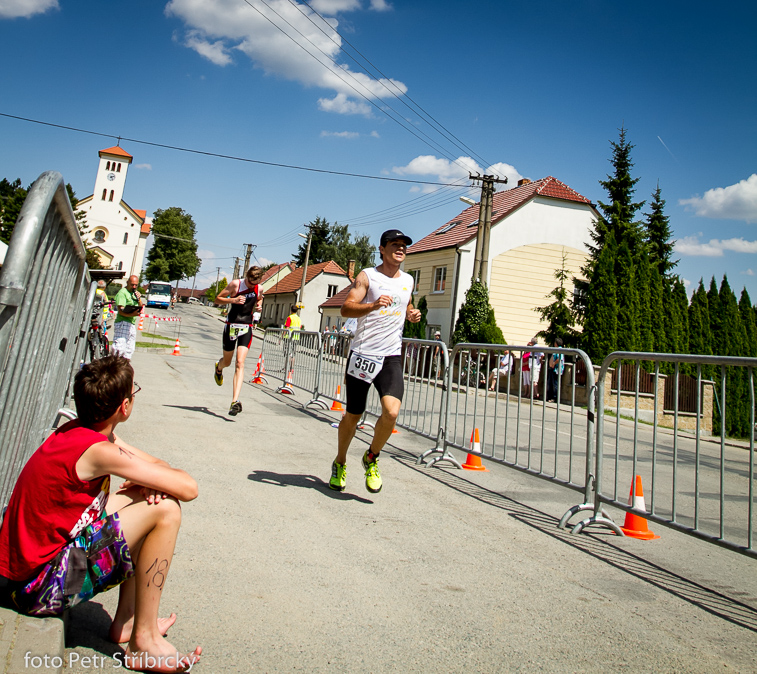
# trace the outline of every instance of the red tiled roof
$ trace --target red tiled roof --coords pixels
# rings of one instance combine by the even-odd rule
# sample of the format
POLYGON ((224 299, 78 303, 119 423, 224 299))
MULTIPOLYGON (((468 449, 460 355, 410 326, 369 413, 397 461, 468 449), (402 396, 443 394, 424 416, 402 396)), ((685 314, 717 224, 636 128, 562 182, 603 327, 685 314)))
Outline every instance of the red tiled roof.
POLYGON ((141 234, 149 234, 151 230, 151 224, 147 222, 144 222, 141 226, 141 234))
POLYGON ((354 287, 354 283, 352 283, 334 295, 319 306, 319 308, 332 307, 342 307, 350 290, 354 287))
POLYGON ((132 155, 131 155, 119 146, 113 146, 113 147, 98 151, 100 156, 104 154, 124 157, 129 159, 133 159, 132 155))
POLYGON ((178 288, 177 293, 179 298, 190 297, 190 296, 200 299, 198 298, 204 297, 208 289, 195 289, 193 290, 189 288, 178 288))
MULTIPOLYGON (((292 293, 300 289, 302 282, 302 276, 303 268, 297 268, 264 293, 266 296, 274 294, 292 293)), ((321 273, 325 273, 346 276, 346 273, 339 265, 332 261, 307 266, 307 272, 306 283, 311 282, 315 277, 321 273)))
MULTIPOLYGON (((551 176, 508 190, 495 193, 492 210, 492 225, 496 224, 527 202, 538 196, 547 197, 592 205, 590 201, 565 184, 551 176)), ((474 238, 477 233, 477 227, 471 226, 479 221, 479 204, 468 208, 427 236, 419 240, 407 249, 408 254, 430 251, 457 246, 474 238), (458 223, 442 233, 436 234, 455 222, 458 223)))
POLYGON ((290 269, 290 272, 296 270, 296 265, 293 261, 281 264, 275 265, 266 271, 263 275, 260 282, 262 284, 267 281, 282 270, 287 267, 290 269))

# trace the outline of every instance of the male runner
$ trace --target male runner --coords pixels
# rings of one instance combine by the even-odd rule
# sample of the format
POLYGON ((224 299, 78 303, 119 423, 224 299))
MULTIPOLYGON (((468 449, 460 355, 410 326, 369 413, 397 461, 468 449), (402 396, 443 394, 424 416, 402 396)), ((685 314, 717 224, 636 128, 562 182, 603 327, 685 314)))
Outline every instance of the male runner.
POLYGON ((130 360, 135 350, 137 329, 136 324, 141 308, 141 295, 137 289, 139 279, 135 274, 128 278, 126 287, 120 289, 116 296, 115 303, 117 307, 117 314, 114 325, 113 353, 130 360))
POLYGON ((229 416, 235 416, 243 410, 239 400, 244 374, 244 364, 253 336, 253 313, 261 310, 263 298, 262 291, 258 284, 264 271, 258 266, 252 266, 247 271, 244 279, 234 280, 216 296, 216 302, 229 305, 226 324, 223 333, 223 358, 215 363, 214 380, 220 387, 223 383, 223 369, 229 366, 236 348, 236 358, 233 382, 233 397, 229 412, 229 416))
POLYGON ((341 309, 341 316, 349 318, 357 318, 357 326, 347 362, 346 381, 346 411, 338 428, 338 453, 332 465, 332 474, 329 485, 332 490, 344 491, 346 482, 346 463, 347 453, 361 416, 366 409, 367 397, 372 382, 380 396, 382 413, 376 424, 372 442, 362 459, 368 492, 377 493, 382 489, 382 481, 377 464, 379 453, 391 435, 399 412, 404 391, 404 384, 401 359, 402 333, 405 319, 418 323, 422 313, 412 307, 413 276, 399 270, 412 239, 394 228, 383 233, 380 240, 381 265, 360 272, 341 309))

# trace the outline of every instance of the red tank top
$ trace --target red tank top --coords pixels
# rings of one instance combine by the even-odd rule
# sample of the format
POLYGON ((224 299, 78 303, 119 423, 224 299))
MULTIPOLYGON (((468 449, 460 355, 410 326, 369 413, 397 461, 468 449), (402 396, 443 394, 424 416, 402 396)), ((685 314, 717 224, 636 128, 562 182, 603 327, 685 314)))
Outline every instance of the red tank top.
POLYGON ((54 432, 30 458, 23 469, 15 486, 0 529, 0 575, 20 582, 31 577, 35 571, 49 561, 87 526, 101 517, 110 491, 110 476, 104 476, 91 481, 81 481, 76 472, 76 463, 85 451, 94 444, 108 440, 105 435, 81 426, 75 419, 54 432))

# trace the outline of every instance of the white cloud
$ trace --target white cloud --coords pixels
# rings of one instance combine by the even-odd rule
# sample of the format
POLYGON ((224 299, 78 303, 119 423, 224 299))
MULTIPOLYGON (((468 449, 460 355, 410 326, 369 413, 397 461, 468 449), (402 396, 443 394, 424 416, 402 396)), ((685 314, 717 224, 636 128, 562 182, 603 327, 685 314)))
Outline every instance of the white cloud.
POLYGON ((195 50, 197 53, 206 58, 216 65, 223 66, 230 64, 232 61, 227 49, 222 40, 214 42, 210 42, 202 37, 198 31, 190 31, 187 35, 184 45, 191 49, 195 50))
MULTIPOLYGON (((507 177, 509 186, 514 186, 522 176, 512 165, 504 163, 497 163, 483 170, 474 159, 462 156, 453 161, 431 155, 422 155, 415 158, 405 166, 391 168, 393 173, 405 176, 411 176, 434 177, 438 182, 451 183, 467 179, 470 173, 475 173, 493 175, 500 177, 507 177)), ((436 188, 432 186, 427 187, 426 192, 436 188)))
POLYGON ((720 219, 729 219, 742 220, 750 223, 757 222, 757 174, 752 174, 749 178, 738 183, 724 188, 714 188, 706 191, 703 196, 679 200, 679 204, 685 206, 689 210, 693 210, 697 216, 720 219))
POLYGON ((58 0, 0 0, 0 19, 7 18, 28 18, 34 15, 46 12, 53 9, 59 9, 59 5, 58 0))
POLYGON ((337 132, 322 131, 320 135, 322 137, 331 137, 347 139, 354 139, 359 138, 360 134, 357 132, 351 132, 347 131, 337 132))
MULTIPOLYGON (((360 0, 314 0, 314 7, 326 17, 322 18, 305 5, 293 3, 288 0, 252 0, 243 3, 236 0, 170 0, 165 9, 166 14, 181 19, 186 25, 185 45, 218 66, 229 65, 234 50, 244 53, 255 66, 268 74, 299 82, 308 87, 316 87, 334 92, 332 97, 321 97, 318 102, 321 110, 343 114, 371 115, 371 107, 364 99, 376 100, 389 95, 388 89, 405 93, 408 89, 403 83, 392 79, 382 79, 379 83, 363 73, 351 71, 349 67, 339 63, 341 38, 336 32, 339 22, 333 17, 336 13, 362 9, 360 0)), ((382 0, 374 0, 372 7, 379 10, 383 5, 382 0)))
POLYGON ((755 276, 755 271, 750 268, 741 272, 739 272, 743 275, 751 276, 755 276))
POLYGON ((712 239, 708 242, 700 242, 699 237, 701 235, 688 236, 675 242, 675 252, 682 255, 694 256, 715 257, 723 257, 725 251, 731 252, 752 254, 757 253, 757 241, 748 241, 742 238, 735 238, 724 240, 712 239))
POLYGON ((370 136, 373 138, 380 138, 380 136, 378 132, 374 130, 375 131, 371 131, 370 136))
POLYGON ((377 11, 388 11, 392 9, 391 5, 385 0, 371 0, 370 5, 370 9, 377 11))
POLYGON ((147 163, 142 163, 140 164, 135 164, 134 167, 135 169, 146 170, 152 170, 152 168, 151 164, 147 163))

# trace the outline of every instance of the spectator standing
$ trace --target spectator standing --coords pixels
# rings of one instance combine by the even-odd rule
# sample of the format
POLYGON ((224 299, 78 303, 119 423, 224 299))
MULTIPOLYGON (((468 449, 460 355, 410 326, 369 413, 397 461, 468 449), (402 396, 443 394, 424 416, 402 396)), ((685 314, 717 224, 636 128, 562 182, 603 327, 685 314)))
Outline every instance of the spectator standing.
MULTIPOLYGON (((540 372, 543 353, 532 350, 533 351, 523 353, 521 369, 523 388, 523 397, 527 398, 531 396, 532 390, 534 399, 538 399, 538 384, 540 377, 540 372)), ((534 349, 538 344, 538 339, 535 337, 529 341, 528 345, 534 349)))
MULTIPOLYGON (((547 376, 547 402, 556 402, 558 390, 559 380, 564 370, 564 355, 561 353, 554 353, 549 355, 548 359, 547 376)), ((555 338, 554 348, 562 348, 563 344, 562 338, 555 338)))
POLYGON ((512 373, 513 364, 514 364, 513 356, 509 350, 505 350, 503 354, 500 356, 498 366, 491 371, 489 377, 489 390, 493 391, 495 387, 495 384, 499 384, 497 380, 500 375, 505 376, 512 373))
POLYGON ((117 314, 114 324, 113 354, 129 359, 134 355, 136 341, 136 325, 138 316, 142 309, 141 302, 141 295, 137 288, 139 280, 135 274, 128 278, 126 286, 118 291, 115 301, 117 309, 117 314))

